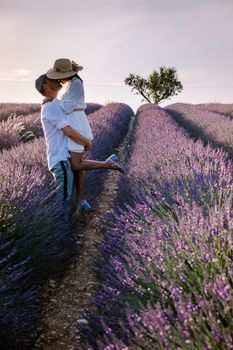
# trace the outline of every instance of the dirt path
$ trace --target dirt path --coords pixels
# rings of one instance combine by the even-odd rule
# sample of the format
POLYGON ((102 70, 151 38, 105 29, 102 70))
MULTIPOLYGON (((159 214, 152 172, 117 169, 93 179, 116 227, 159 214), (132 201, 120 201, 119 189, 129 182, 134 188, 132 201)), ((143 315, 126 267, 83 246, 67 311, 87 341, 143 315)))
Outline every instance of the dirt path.
MULTIPOLYGON (((89 214, 87 223, 82 225, 82 231, 84 243, 80 254, 75 261, 70 267, 62 281, 50 280, 44 289, 42 297, 48 305, 46 312, 44 316, 42 326, 46 331, 40 336, 35 345, 34 349, 39 350, 85 350, 85 345, 77 326, 77 322, 86 322, 83 317, 84 308, 94 312, 94 306, 91 301, 92 296, 98 288, 99 283, 92 271, 93 261, 93 257, 97 255, 97 251, 93 241, 101 241, 101 227, 106 224, 104 217, 107 212, 111 211, 112 205, 117 192, 117 185, 119 176, 119 172, 109 172, 106 178, 101 196, 97 207, 93 213, 89 214)), ((129 128, 128 132, 118 150, 119 159, 123 160, 129 138, 135 118, 133 117, 130 122, 129 128)))

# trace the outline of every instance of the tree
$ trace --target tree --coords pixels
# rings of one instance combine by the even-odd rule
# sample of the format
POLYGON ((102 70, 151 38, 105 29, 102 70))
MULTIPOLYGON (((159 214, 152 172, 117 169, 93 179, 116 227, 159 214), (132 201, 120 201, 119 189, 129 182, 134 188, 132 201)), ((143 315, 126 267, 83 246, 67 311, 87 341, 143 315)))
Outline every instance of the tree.
POLYGON ((159 72, 153 71, 149 76, 147 80, 138 75, 130 73, 128 77, 124 81, 125 84, 132 87, 131 91, 136 90, 136 94, 142 95, 143 99, 150 103, 158 104, 163 101, 177 94, 183 90, 183 87, 177 76, 176 70, 174 67, 170 68, 164 66, 159 68, 159 72))

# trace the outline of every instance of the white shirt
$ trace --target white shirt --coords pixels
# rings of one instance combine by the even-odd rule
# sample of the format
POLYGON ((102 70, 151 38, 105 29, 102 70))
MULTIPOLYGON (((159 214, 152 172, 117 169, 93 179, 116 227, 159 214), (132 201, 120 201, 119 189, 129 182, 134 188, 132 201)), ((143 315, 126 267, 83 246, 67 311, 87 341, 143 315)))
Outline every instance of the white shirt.
POLYGON ((60 161, 66 161, 70 156, 68 150, 68 138, 61 129, 69 125, 67 118, 65 114, 61 109, 60 102, 55 98, 52 102, 47 102, 42 106, 41 111, 41 120, 46 142, 47 150, 47 158, 49 171, 60 161))
POLYGON ((84 94, 84 89, 82 81, 78 78, 74 77, 68 84, 66 91, 61 97, 61 105, 66 114, 70 114, 72 113, 74 109, 86 109, 85 99, 84 94))
MULTIPOLYGON (((68 121, 70 126, 76 131, 90 140, 93 140, 93 136, 89 122, 85 111, 74 111, 74 109, 86 109, 86 106, 84 98, 84 89, 82 81, 79 78, 75 77, 69 82, 66 92, 61 97, 60 101, 61 107, 64 112, 67 116, 68 121)), ((68 142, 68 149, 75 152, 76 151, 80 152, 80 145, 78 145, 76 150, 75 142, 69 139, 68 142)))

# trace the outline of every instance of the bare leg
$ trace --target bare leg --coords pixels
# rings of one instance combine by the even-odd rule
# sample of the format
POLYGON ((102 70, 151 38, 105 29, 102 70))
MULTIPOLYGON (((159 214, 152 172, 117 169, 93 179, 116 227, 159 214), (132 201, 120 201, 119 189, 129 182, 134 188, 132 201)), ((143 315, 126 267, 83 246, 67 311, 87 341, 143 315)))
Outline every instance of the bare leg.
POLYGON ((78 170, 76 171, 84 170, 88 170, 105 169, 118 170, 122 168, 116 163, 111 163, 103 161, 87 160, 83 159, 83 157, 81 157, 78 160, 76 155, 82 155, 81 153, 71 152, 70 151, 72 160, 72 166, 73 170, 78 170), (73 158, 75 159, 73 162, 73 158), (77 162, 76 160, 77 158, 77 162))

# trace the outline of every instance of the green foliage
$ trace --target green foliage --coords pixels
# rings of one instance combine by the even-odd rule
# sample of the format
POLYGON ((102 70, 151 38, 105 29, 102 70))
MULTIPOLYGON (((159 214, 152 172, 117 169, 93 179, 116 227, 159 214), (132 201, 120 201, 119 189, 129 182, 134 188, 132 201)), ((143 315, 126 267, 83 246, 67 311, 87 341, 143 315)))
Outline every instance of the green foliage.
POLYGON ((132 87, 131 91, 135 90, 136 94, 140 94, 143 98, 142 101, 146 100, 147 102, 152 103, 158 104, 163 101, 177 94, 183 90, 183 87, 177 76, 176 70, 174 67, 170 68, 164 66, 159 68, 159 72, 154 70, 149 76, 147 80, 138 75, 130 73, 128 77, 124 81, 126 85, 132 87))

